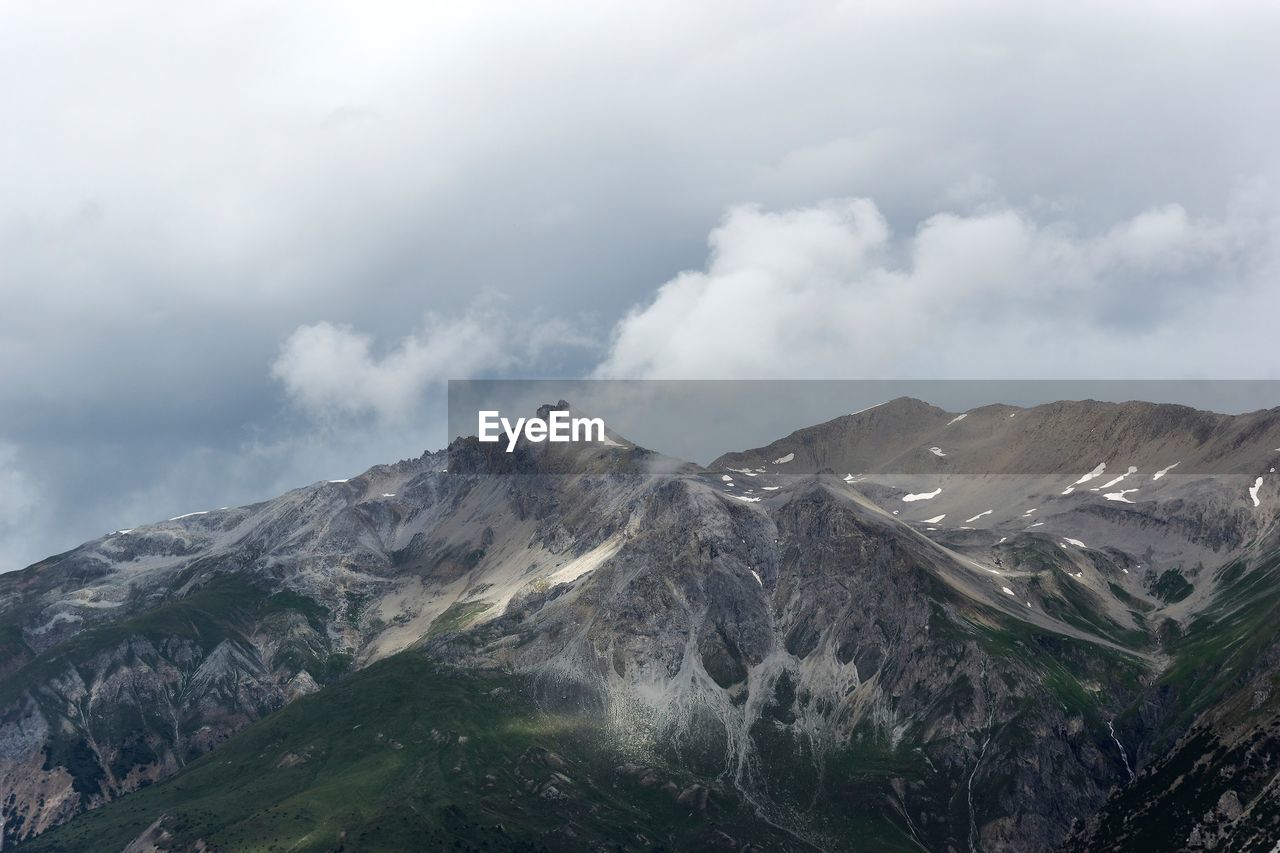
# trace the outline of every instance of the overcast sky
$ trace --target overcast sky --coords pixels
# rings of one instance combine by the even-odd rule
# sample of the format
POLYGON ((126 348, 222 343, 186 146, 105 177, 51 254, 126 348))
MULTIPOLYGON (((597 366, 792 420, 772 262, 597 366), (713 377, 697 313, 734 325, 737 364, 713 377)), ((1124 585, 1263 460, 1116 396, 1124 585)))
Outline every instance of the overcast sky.
POLYGON ((1280 114, 1272 103, 1280 69, 1280 13, 1273 4, 1016 3, 396 2, 41 3, 9 0, 0 18, 0 570, 16 568, 116 528, 253 499, 432 449, 444 439, 442 380, 478 376, 765 378, 1277 378, 1275 334, 1280 299, 1280 114))

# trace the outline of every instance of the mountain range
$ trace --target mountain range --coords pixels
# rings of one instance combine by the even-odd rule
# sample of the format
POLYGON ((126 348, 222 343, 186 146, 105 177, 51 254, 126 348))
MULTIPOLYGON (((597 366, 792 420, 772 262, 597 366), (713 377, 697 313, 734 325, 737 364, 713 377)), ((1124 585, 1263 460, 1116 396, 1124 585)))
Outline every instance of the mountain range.
POLYGON ((0 579, 0 848, 30 850, 937 850, 942 851, 1273 850, 1280 833, 1280 531, 1277 527, 1280 409, 1230 416, 1164 404, 1080 401, 950 412, 904 397, 696 466, 615 438, 595 444, 498 446, 461 438, 442 451, 294 490, 264 503, 193 514, 107 535, 0 579))

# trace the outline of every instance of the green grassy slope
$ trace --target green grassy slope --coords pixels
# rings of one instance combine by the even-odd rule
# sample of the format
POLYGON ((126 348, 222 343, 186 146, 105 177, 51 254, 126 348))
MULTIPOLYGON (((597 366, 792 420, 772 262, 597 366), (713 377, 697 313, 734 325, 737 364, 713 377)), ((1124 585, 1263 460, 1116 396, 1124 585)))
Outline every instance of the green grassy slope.
POLYGON ((442 672, 417 653, 404 653, 372 666, 257 723, 170 781, 140 790, 31 841, 22 851, 120 850, 159 819, 166 849, 273 851, 448 849, 586 849, 597 843, 609 849, 739 849, 747 839, 768 849, 808 849, 762 822, 733 793, 712 789, 704 802, 692 779, 658 768, 618 768, 624 759, 601 744, 590 721, 539 713, 513 678, 495 674, 442 672))

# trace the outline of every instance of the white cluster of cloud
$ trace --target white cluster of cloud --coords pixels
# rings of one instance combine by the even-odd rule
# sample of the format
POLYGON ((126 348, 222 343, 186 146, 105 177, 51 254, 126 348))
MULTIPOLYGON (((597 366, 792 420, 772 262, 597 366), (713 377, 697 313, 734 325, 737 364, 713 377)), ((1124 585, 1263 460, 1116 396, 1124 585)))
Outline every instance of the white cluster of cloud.
POLYGON ((544 360, 574 349, 594 346, 589 335, 558 319, 531 319, 519 324, 505 312, 493 307, 475 308, 456 318, 429 314, 421 330, 399 340, 380 357, 374 353, 374 336, 347 326, 324 322, 301 326, 288 337, 271 367, 271 376, 281 382, 290 401, 319 422, 371 414, 384 424, 398 426, 421 414, 428 391, 438 390, 446 380, 519 373, 545 364, 544 360))
POLYGON ((427 330, 404 338, 380 359, 372 353, 373 338, 346 326, 324 322, 300 327, 288 337, 271 369, 272 376, 281 381, 291 401, 317 416, 356 415, 371 411, 386 420, 401 421, 415 409, 426 386, 454 376, 469 376, 478 371, 507 368, 510 355, 505 351, 501 325, 488 318, 469 316, 449 323, 430 317, 427 330))
POLYGON ((634 378, 836 378, 1195 377, 1262 378, 1276 375, 1268 344, 1280 294, 1273 284, 1280 267, 1280 221, 1260 187, 1238 195, 1226 219, 1195 218, 1177 204, 1162 205, 1094 232, 1061 220, 1040 221, 1028 211, 1003 206, 930 216, 911 235, 895 236, 873 200, 839 199, 777 212, 750 205, 731 208, 709 238, 710 254, 705 269, 678 274, 618 324, 610 351, 595 375, 634 378))

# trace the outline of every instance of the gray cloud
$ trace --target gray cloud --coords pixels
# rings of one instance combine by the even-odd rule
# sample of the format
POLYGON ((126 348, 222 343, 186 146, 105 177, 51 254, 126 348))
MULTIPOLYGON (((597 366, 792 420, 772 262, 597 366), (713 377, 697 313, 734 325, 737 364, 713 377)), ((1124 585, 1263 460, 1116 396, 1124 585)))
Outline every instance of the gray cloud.
POLYGON ((1090 234, 1068 220, 1039 222, 1027 212, 1005 207, 933 215, 908 236, 895 238, 876 205, 868 199, 831 200, 803 208, 769 212, 753 206, 732 208, 709 237, 710 256, 704 270, 681 273, 618 324, 610 354, 596 372, 601 377, 656 378, 1058 377, 1267 378, 1277 375, 1271 356, 1271 326, 1280 302, 1274 283, 1280 264, 1280 217, 1265 193, 1250 193, 1224 221, 1192 217, 1179 205, 1162 205, 1090 234))
MULTIPOLYGON (((979 228, 995 258, 1006 240, 1026 239, 1031 272, 1054 244, 1072 248, 1071 263, 1102 265, 1106 240, 1128 247, 1123 266, 1077 273, 1103 289, 1063 314, 1105 369, 1104 351, 1144 367, 1187 360, 1191 319, 1219 337, 1239 318, 1241 371, 1271 371, 1255 346, 1265 305, 1249 287, 1264 260, 1243 225, 1271 215, 1239 212, 1280 179, 1274 143, 1280 124, 1264 82, 1279 76, 1280 11, 1262 5, 1076 4, 1052 10, 1009 4, 956 5, 708 3, 360 4, 231 2, 198 8, 132 0, 121 3, 11 4, 0 32, 0 98, 6 110, 0 162, 0 444, 13 450, 3 470, 37 500, 0 531, 7 568, 140 520, 262 497, 277 489, 420 451, 438 442, 433 380, 477 370, 586 375, 595 369, 655 371, 663 358, 628 342, 592 346, 680 270, 703 269, 706 236, 729 208, 756 202, 762 211, 811 210, 824 198, 872 198, 891 236, 872 267, 919 280, 927 241, 910 235, 927 222, 938 239, 979 228), (480 293, 497 294, 503 345, 445 346, 447 325, 474 316, 480 293), (425 399, 400 404, 400 388, 425 399), (328 357, 330 376, 310 369, 328 357), (1191 242, 1170 250, 1171 233, 1191 242)), ((1043 287, 1021 296, 972 283, 968 302, 937 296, 973 332, 958 364, 1003 371, 1039 329, 991 335, 986 302, 1045 305, 1043 287)), ((926 368, 929 340, 902 340, 902 370, 926 368)), ((886 307, 936 311, 925 298, 886 307)), ((1204 343, 1206 365, 1229 366, 1204 343)))

